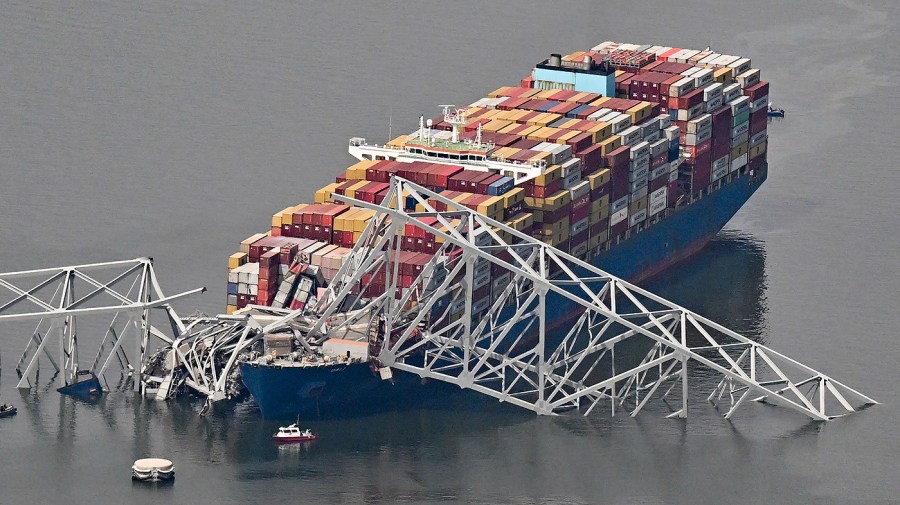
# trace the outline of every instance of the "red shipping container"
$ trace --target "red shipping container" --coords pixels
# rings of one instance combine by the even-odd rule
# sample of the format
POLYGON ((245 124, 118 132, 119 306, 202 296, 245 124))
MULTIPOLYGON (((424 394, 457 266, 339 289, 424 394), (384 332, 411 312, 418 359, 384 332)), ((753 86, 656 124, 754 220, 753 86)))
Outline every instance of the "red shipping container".
POLYGON ((694 146, 687 145, 683 147, 689 158, 698 158, 704 154, 709 152, 712 145, 712 139, 710 138, 694 146))
POLYGON ((591 195, 592 194, 588 193, 576 199, 573 199, 571 203, 573 212, 578 210, 586 206, 590 203, 591 199, 591 195))
POLYGON ((769 83, 765 81, 760 81, 754 85, 747 88, 743 90, 743 95, 750 97, 751 102, 768 95, 769 93, 769 83))
POLYGON ((493 183, 504 177, 498 174, 490 174, 489 177, 482 179, 476 183, 476 189, 479 194, 488 195, 488 187, 493 183))
POLYGON ((591 208, 588 206, 583 206, 576 210, 574 208, 570 214, 570 223, 574 223, 583 219, 589 217, 591 208))
POLYGON ((558 179, 545 186, 539 186, 535 185, 529 186, 524 186, 526 196, 540 198, 545 198, 559 191, 562 187, 562 179, 558 179))
POLYGON ((676 180, 668 183, 667 196, 668 194, 668 207, 674 207, 680 195, 680 190, 679 181, 676 180))
POLYGON ((664 187, 668 184, 668 177, 669 176, 665 175, 649 182, 648 191, 652 192, 664 187))

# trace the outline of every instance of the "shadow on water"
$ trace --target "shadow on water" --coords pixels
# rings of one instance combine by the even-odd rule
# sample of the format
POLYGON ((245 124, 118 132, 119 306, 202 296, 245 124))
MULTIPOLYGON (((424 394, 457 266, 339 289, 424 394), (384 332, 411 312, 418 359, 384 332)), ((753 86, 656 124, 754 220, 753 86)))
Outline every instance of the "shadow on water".
POLYGON ((645 283, 643 287, 731 329, 757 342, 764 343, 767 328, 766 315, 768 311, 767 296, 766 253, 764 243, 751 235, 737 230, 723 230, 702 250, 686 261, 645 283))

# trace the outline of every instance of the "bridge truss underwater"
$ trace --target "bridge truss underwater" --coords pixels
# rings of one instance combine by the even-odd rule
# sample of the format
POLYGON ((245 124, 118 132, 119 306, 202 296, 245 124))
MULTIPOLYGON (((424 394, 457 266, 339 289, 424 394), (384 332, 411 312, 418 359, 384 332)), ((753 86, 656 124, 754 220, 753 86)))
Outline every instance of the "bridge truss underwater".
MULTIPOLYGON (((391 380, 395 371, 451 383, 546 416, 571 411, 587 415, 602 409, 636 415, 653 399, 674 399, 677 406, 669 417, 687 417, 692 376, 702 369, 719 377, 707 398, 729 419, 749 399, 786 407, 820 421, 843 416, 878 402, 822 373, 708 319, 411 182, 395 177, 381 205, 333 194, 334 199, 376 212, 330 286, 313 305, 295 311, 254 306, 240 315, 178 319, 161 293, 153 280, 159 300, 131 302, 123 310, 141 322, 141 390, 162 400, 188 388, 214 401, 233 396, 240 387, 237 363, 257 358, 265 334, 291 332, 307 352, 314 352, 325 340, 357 331, 368 341, 369 358, 383 380, 391 380), (434 235, 441 248, 420 271, 403 271, 400 264, 401 236, 409 226, 434 235), (163 351, 148 357, 145 338, 157 332, 134 311, 166 306, 175 335, 164 342, 163 351), (473 295, 487 283, 494 283, 494 293, 485 304, 473 295), (417 205, 417 212, 404 212, 403 200, 412 198, 417 205), (382 291, 370 289, 375 282, 386 286, 382 291)), ((48 306, 45 316, 64 335, 78 308, 48 306)), ((28 346, 33 358, 23 374, 28 374, 47 340, 31 337, 28 346)), ((7 278, 20 274, 0 274, 0 285, 26 297, 30 290, 12 286, 7 278)), ((94 370, 102 375, 106 368, 95 359, 94 370)))

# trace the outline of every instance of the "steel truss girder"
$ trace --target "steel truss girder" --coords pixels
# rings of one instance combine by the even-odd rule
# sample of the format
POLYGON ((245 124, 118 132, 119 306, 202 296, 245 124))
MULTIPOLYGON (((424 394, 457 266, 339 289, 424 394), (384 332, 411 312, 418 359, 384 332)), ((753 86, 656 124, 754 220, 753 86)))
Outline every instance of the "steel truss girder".
MULTIPOLYGON (((309 335, 323 341, 344 323, 332 324, 332 316, 351 306, 379 314, 385 337, 374 344, 376 364, 459 385, 542 414, 554 414, 574 408, 588 414, 601 403, 609 403, 612 415, 625 406, 635 416, 654 395, 666 399, 674 390, 681 403, 669 416, 687 417, 690 377, 689 366, 702 366, 722 377, 708 398, 728 419, 747 398, 781 405, 818 420, 832 419, 878 402, 817 371, 680 306, 413 183, 395 176, 381 206, 334 194, 336 200, 377 211, 316 309, 319 316, 309 335), (413 279, 400 271, 401 236, 408 225, 433 235, 442 243, 437 253, 413 279), (547 305, 568 304, 572 318, 565 335, 548 327, 547 305), (506 284, 492 287, 489 306, 473 299, 486 268, 491 282, 510 274, 506 284), (366 288, 376 278, 383 279, 385 294, 366 299, 366 288), (403 198, 412 197, 417 205, 417 212, 403 212, 403 198)), ((266 326, 265 333, 305 313, 299 309, 266 326)))
POLYGON ((135 363, 143 363, 152 338, 165 345, 171 344, 175 335, 184 328, 171 306, 171 302, 204 291, 200 288, 171 296, 165 296, 159 286, 151 257, 137 259, 14 272, 0 273, 0 293, 3 301, 0 307, 0 321, 38 321, 33 333, 27 337, 25 348, 16 366, 20 379, 18 387, 29 388, 43 355, 59 374, 61 385, 71 384, 82 367, 79 361, 79 342, 96 350, 90 371, 105 380, 105 374, 113 363, 118 363, 122 370, 129 373, 135 363), (106 326, 105 335, 78 335, 79 318, 89 324, 106 326), (164 310, 170 329, 169 333, 150 324, 150 316, 153 309, 164 310), (56 359, 48 346, 53 341, 57 342, 59 353, 56 359), (124 345, 129 340, 133 345, 124 345))

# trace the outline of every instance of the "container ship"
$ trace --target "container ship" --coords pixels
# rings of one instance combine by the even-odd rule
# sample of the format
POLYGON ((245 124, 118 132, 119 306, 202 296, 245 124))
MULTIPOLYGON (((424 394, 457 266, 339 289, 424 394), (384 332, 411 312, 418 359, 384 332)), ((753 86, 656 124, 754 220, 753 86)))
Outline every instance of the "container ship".
MULTIPOLYGON (((465 107, 444 106, 444 114, 432 119, 419 118, 418 129, 377 146, 357 137, 349 141, 349 153, 359 161, 315 193, 315 202, 288 207, 272 216, 271 230, 246 238, 229 260, 227 313, 263 306, 297 310, 311 305, 334 277, 375 212, 334 202, 335 193, 375 204, 383 201, 392 175, 402 177, 629 281, 641 282, 697 252, 715 236, 767 178, 767 118, 769 86, 747 58, 702 50, 605 42, 587 51, 551 55, 516 85, 500 87, 465 107)), ((288 335, 267 335, 264 349, 240 364, 241 378, 265 417, 353 414, 434 397, 437 385, 421 386, 418 376, 400 372, 390 381, 381 380, 370 363, 366 334, 333 337, 313 348, 288 335)), ((442 250, 440 238, 412 226, 403 236, 400 271, 416 272, 442 250)), ((510 279, 488 275, 476 281, 471 313, 477 317, 490 306, 493 290, 501 290, 510 279)), ((555 302, 548 327, 564 324, 571 306, 555 302)), ((384 292, 386 286, 371 278, 366 290, 371 297, 384 292)), ((459 317, 462 307, 449 307, 450 317, 459 317)), ((415 200, 405 200, 406 211, 415 211, 415 200)))

